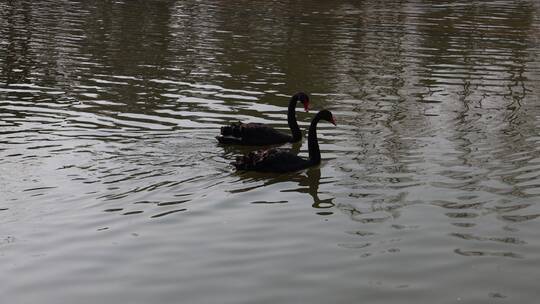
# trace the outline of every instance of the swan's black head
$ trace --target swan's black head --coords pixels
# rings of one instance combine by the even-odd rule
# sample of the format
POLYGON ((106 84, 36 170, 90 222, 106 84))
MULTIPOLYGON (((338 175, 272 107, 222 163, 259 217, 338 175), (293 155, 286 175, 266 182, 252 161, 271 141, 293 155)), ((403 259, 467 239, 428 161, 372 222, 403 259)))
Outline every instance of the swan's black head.
POLYGON ((304 107, 304 109, 307 113, 309 110, 309 106, 310 100, 309 102, 309 97, 306 93, 302 92, 300 92, 296 94, 292 97, 297 101, 300 101, 303 105, 304 107))
POLYGON ((334 117, 332 113, 328 110, 324 109, 319 112, 318 115, 320 118, 321 119, 325 120, 335 125, 336 125, 336 122, 334 117))

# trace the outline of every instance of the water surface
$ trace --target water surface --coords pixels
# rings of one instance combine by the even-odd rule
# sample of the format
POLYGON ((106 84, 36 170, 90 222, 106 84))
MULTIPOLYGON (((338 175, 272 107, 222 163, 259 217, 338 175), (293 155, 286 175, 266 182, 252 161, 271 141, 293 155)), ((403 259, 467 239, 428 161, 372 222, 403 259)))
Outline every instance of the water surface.
MULTIPOLYGON (((540 84, 539 4, 533 1, 236 1, 225 4, 212 1, 0 1, 0 265, 2 298, 9 303, 358 303, 536 303, 540 245, 540 170, 539 98, 540 84), (264 122, 286 131, 286 104, 291 93, 309 91, 314 109, 329 108, 337 118, 338 127, 321 122, 318 133, 323 155, 322 165, 302 172, 278 175, 235 172, 229 162, 252 148, 219 146, 214 138, 222 125, 235 121, 264 122)), ((314 114, 298 111, 299 125, 305 130, 314 114)), ((307 157, 307 140, 297 145, 284 145, 307 157)))

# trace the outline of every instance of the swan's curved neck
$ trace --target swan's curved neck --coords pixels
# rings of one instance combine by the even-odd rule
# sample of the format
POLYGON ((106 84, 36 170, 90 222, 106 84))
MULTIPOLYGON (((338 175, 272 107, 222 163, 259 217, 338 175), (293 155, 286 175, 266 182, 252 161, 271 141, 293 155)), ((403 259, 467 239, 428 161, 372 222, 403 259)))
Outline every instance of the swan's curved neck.
POLYGON ((288 112, 287 116, 289 128, 291 129, 292 135, 292 141, 295 142, 300 140, 302 136, 302 134, 297 122, 296 115, 296 107, 297 101, 295 97, 294 96, 289 100, 288 112))
POLYGON ((321 117, 317 114, 314 119, 313 119, 309 128, 308 135, 308 145, 309 159, 311 163, 315 165, 320 163, 321 161, 321 156, 317 137, 317 133, 316 131, 317 125, 321 117))

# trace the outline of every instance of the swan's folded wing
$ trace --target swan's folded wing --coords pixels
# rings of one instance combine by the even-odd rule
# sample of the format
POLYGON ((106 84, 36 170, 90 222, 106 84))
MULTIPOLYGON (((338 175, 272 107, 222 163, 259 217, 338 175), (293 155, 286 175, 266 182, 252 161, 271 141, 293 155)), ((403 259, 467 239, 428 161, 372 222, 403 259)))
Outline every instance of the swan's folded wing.
POLYGON ((221 128, 221 136, 216 137, 220 143, 250 145, 269 145, 290 142, 292 138, 291 136, 280 132, 273 128, 264 124, 258 123, 251 123, 243 124, 240 123, 227 126, 221 128))
POLYGON ((254 151, 244 156, 238 158, 233 164, 238 170, 251 170, 265 172, 286 172, 299 170, 307 167, 308 161, 294 154, 287 150, 281 149, 271 149, 265 150, 254 151))

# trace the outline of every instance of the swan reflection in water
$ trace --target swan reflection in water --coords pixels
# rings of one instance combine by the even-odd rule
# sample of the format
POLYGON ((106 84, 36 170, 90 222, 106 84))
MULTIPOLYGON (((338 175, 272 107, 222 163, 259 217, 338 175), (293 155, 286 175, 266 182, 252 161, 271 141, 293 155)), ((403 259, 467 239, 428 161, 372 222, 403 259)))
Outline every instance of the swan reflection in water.
MULTIPOLYGON (((230 193, 239 193, 264 188, 275 184, 291 182, 296 183, 298 187, 285 190, 281 192, 293 192, 309 194, 313 202, 312 207, 316 209, 327 209, 321 210, 316 214, 323 215, 330 215, 334 213, 330 210, 335 207, 334 198, 329 195, 329 193, 319 191, 320 184, 332 183, 333 179, 330 177, 321 178, 321 170, 320 166, 315 166, 302 171, 281 174, 269 173, 264 173, 249 171, 238 171, 233 173, 240 177, 239 181, 243 186, 231 190, 230 193)), ((262 200, 251 202, 254 204, 265 204, 288 203, 288 201, 279 201, 262 200)), ((294 144, 290 152, 298 153, 300 149, 301 144, 294 144)))
MULTIPOLYGON (((302 187, 304 185, 303 182, 306 182, 308 187, 308 193, 312 196, 313 200, 312 207, 318 209, 329 209, 334 207, 335 205, 333 201, 334 197, 327 198, 323 199, 320 199, 319 194, 319 186, 321 182, 321 171, 319 166, 315 168, 310 168, 307 172, 307 176, 304 180, 299 183, 302 187)), ((330 211, 322 212, 322 211, 317 214, 324 215, 330 215, 334 213, 330 211)), ((331 183, 331 178, 325 178, 329 180, 323 183, 331 183)))

